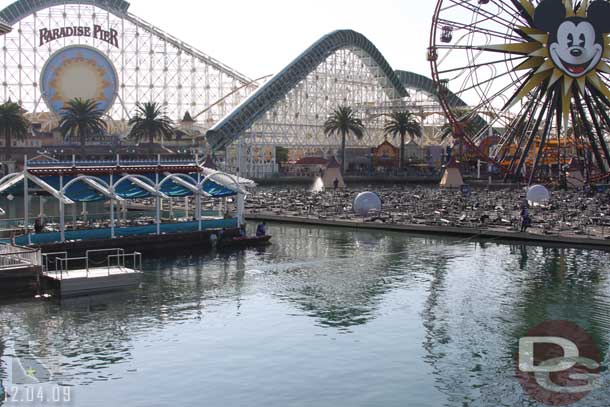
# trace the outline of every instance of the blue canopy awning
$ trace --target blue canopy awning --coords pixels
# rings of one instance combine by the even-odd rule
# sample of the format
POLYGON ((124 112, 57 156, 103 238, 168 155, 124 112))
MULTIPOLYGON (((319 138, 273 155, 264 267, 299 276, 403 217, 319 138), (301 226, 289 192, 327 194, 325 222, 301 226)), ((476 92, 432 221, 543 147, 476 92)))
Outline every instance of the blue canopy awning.
MULTIPOLYGON (((105 196, 85 183, 78 181, 68 187, 65 194, 66 197, 76 202, 89 202, 102 201, 107 199, 105 196)), ((136 185, 129 180, 124 180, 115 187, 115 194, 124 199, 134 199, 150 197, 151 193, 136 185)), ((220 198, 234 196, 238 193, 211 180, 207 180, 202 187, 202 191, 209 196, 215 198, 220 198)), ((166 195, 173 198, 182 197, 193 196, 193 191, 170 180, 161 185, 160 191, 166 195)), ((47 177, 39 177, 55 189, 59 190, 60 186, 60 176, 51 176, 47 177)), ((67 185, 71 181, 77 177, 71 176, 63 176, 63 185, 67 185)), ((94 177, 109 185, 110 182, 110 176, 94 177)), ((156 177, 154 174, 144 175, 151 181, 151 185, 155 184, 156 177)), ((193 185, 197 185, 197 175, 189 175, 193 185)))
MULTIPOLYGON (((151 197, 156 195, 155 191, 157 182, 162 183, 159 189, 162 196, 174 198, 192 196, 199 190, 206 195, 213 198, 220 198, 234 196, 240 192, 245 193, 240 185, 245 179, 238 179, 224 173, 203 168, 203 174, 191 173, 140 173, 136 175, 121 174, 111 177, 114 184, 114 197, 127 200, 151 197), (198 188, 198 181, 204 181, 198 188)), ((75 202, 91 202, 107 200, 113 194, 109 194, 111 179, 110 174, 82 176, 78 175, 60 175, 54 173, 49 175, 37 174, 30 174, 29 188, 37 188, 42 184, 48 192, 57 194, 63 186, 65 198, 75 202)), ((23 177, 9 179, 0 184, 0 193, 18 193, 23 191, 23 177)))

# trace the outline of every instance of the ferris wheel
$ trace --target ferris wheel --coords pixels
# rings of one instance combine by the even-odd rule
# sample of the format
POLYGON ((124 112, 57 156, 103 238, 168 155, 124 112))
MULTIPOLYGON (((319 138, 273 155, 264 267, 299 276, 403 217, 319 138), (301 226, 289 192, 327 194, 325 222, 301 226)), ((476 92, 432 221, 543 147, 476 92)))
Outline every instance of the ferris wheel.
POLYGON ((428 55, 439 99, 449 122, 451 132, 463 160, 480 158, 495 164, 506 176, 529 180, 561 178, 568 164, 580 167, 589 181, 593 181, 610 177, 610 151, 607 138, 610 127, 610 91, 608 87, 610 76, 610 2, 604 0, 438 0, 433 18, 428 55))

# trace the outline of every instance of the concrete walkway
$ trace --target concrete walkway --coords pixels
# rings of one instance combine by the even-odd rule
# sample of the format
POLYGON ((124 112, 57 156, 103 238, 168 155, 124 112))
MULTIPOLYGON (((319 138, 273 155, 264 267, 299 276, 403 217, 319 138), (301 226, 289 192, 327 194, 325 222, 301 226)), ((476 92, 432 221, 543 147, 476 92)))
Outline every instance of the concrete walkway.
POLYGON ((253 213, 245 215, 248 220, 257 221, 266 221, 296 224, 354 228, 361 229, 393 231, 422 234, 452 236, 471 237, 518 242, 527 242, 535 244, 552 244, 567 247, 574 247, 610 250, 610 240, 571 234, 543 234, 538 230, 532 229, 532 233, 524 233, 493 227, 477 228, 442 226, 364 222, 356 220, 321 219, 313 217, 301 217, 281 215, 266 213, 253 213))

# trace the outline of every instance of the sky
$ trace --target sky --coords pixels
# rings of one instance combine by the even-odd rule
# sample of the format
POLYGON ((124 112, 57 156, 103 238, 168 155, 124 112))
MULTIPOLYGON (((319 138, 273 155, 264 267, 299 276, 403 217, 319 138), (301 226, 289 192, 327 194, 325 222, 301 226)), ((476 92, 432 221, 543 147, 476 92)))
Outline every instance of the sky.
MULTIPOLYGON (((394 69, 407 70, 430 76, 430 68, 425 58, 435 0, 310 0, 301 2, 273 0, 226 0, 222 1, 194 0, 130 0, 130 12, 247 76, 254 78, 278 72, 309 46, 325 34, 338 29, 352 29, 366 36, 383 54, 394 69)), ((0 9, 12 4, 13 0, 0 0, 0 9)))

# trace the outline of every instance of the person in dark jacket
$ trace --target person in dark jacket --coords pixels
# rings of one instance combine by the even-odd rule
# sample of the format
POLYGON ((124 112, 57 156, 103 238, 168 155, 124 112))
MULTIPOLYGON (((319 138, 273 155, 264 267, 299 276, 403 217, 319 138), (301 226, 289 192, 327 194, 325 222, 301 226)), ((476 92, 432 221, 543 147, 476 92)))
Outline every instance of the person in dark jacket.
POLYGON ((34 230, 36 234, 40 234, 44 230, 44 226, 40 217, 37 217, 34 224, 34 230))
POLYGON ((257 226, 256 235, 256 237, 261 237, 266 236, 266 222, 263 222, 257 226))
POLYGON ((527 205, 524 205, 521 212, 521 232, 526 232, 528 227, 531 225, 531 219, 529 213, 529 211, 527 205))

